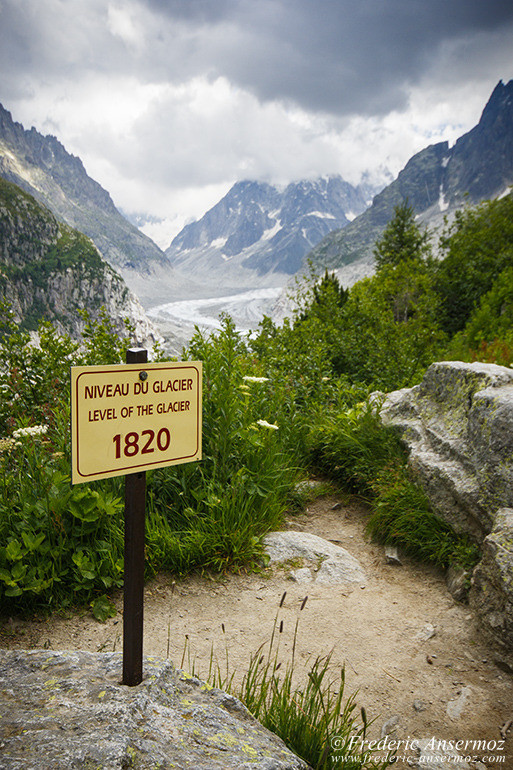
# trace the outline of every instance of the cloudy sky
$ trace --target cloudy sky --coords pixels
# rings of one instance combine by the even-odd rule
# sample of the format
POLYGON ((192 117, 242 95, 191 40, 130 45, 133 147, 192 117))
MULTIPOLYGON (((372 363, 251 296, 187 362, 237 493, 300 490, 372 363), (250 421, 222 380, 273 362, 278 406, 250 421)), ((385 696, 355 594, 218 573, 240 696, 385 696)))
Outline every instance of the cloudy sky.
POLYGON ((509 0, 0 0, 0 102, 26 127, 57 136, 67 150, 81 157, 89 174, 109 190, 117 206, 126 212, 165 221, 145 229, 164 247, 185 221, 201 216, 236 180, 249 178, 281 183, 336 172, 355 184, 366 171, 378 179, 386 168, 395 175, 415 152, 438 140, 453 141, 475 124, 496 82, 513 78, 513 2, 509 0))

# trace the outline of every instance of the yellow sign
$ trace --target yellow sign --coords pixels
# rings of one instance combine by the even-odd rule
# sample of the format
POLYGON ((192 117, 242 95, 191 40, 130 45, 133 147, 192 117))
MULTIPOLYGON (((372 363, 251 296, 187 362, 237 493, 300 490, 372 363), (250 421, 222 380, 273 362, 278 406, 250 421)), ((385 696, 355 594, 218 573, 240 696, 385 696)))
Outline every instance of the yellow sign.
POLYGON ((194 461, 201 459, 202 401, 202 362, 184 362, 180 363, 145 363, 103 366, 71 367, 72 484, 194 461))

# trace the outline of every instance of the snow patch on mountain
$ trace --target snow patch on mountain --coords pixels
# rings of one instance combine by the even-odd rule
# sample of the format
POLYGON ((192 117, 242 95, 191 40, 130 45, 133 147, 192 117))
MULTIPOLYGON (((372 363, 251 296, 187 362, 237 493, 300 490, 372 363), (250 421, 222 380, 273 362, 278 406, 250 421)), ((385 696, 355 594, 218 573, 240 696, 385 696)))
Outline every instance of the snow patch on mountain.
POLYGON ((339 176, 325 177, 312 180, 302 180, 282 186, 248 180, 236 183, 222 200, 199 220, 186 226, 173 240, 166 252, 176 270, 208 282, 215 282, 239 289, 283 283, 301 268, 305 254, 331 231, 345 226, 368 206, 369 188, 368 183, 363 190, 346 182, 339 176))

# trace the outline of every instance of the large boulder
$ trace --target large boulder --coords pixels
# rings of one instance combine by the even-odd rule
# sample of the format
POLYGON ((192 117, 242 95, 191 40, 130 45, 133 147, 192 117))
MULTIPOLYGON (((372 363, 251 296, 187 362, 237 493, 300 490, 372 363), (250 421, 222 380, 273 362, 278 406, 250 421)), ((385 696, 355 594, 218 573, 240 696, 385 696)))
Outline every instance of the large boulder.
POLYGON ((480 618, 483 631, 487 638, 501 649, 505 661, 513 669, 513 509, 502 509, 497 514, 493 530, 484 540, 482 551, 482 559, 474 571, 469 600, 480 618))
POLYGON ((498 508, 513 507, 513 369, 490 364, 451 362, 440 362, 431 365, 418 386, 388 394, 380 411, 383 422, 398 429, 409 451, 409 465, 413 476, 425 490, 435 511, 451 524, 457 532, 466 532, 479 542, 491 532, 498 508))
POLYGON ((281 740, 260 725, 237 699, 178 670, 168 661, 144 660, 144 680, 136 688, 120 685, 122 662, 121 653, 100 653, 0 650, 0 767, 10 770, 66 770, 93 768, 105 770, 127 768, 175 768, 179 770, 307 770, 307 764, 290 752, 281 740))
POLYGON ((293 531, 280 531, 267 534, 263 539, 264 546, 270 562, 284 563, 289 562, 300 562, 300 569, 292 570, 291 577, 299 582, 312 582, 335 585, 342 583, 357 583, 364 584, 366 580, 366 575, 358 560, 345 549, 318 536, 309 533, 293 531))

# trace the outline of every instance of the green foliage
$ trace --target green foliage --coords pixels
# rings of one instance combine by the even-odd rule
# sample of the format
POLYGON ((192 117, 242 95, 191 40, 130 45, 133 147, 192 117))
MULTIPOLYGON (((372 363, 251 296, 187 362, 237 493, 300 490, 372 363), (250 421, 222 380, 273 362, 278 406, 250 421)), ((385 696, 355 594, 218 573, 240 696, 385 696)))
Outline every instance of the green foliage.
POLYGON ((494 282, 490 291, 484 294, 463 330, 451 341, 450 354, 464 360, 478 360, 507 366, 513 364, 513 266, 508 266, 502 271, 494 282))
POLYGON ((203 411, 203 459, 201 464, 158 470, 150 474, 148 486, 150 505, 163 511, 166 518, 168 547, 163 559, 164 566, 183 573, 195 568, 224 569, 254 562, 261 556, 261 536, 271 529, 279 526, 298 473, 289 445, 292 428, 282 423, 281 416, 286 412, 282 388, 271 379, 254 374, 254 366, 246 344, 229 318, 224 318, 221 331, 207 339, 197 332, 186 354, 193 360, 202 360, 204 376, 203 411))
POLYGON ((64 272, 69 268, 79 268, 84 272, 97 276, 105 270, 106 266, 97 250, 89 238, 60 222, 60 234, 55 244, 50 247, 43 257, 26 262, 22 265, 2 264, 2 269, 10 280, 28 282, 41 289, 46 287, 50 275, 57 272, 64 272))
MULTIPOLYGON (((57 606, 86 602, 122 585, 123 565, 123 530, 119 480, 72 488, 69 478, 70 458, 69 418, 69 366, 98 363, 98 355, 108 357, 109 362, 119 362, 129 339, 119 340, 104 311, 98 321, 86 320, 86 338, 83 347, 66 335, 59 335, 49 322, 41 322, 38 331, 39 345, 33 345, 28 334, 20 330, 5 302, 0 309, 0 352, 3 364, 0 374, 0 435, 5 436, 0 441, 0 541, 6 545, 0 549, 0 605, 12 604, 20 610, 38 604, 57 606)), ((93 604, 93 610, 99 618, 105 611, 106 603, 93 604)))
POLYGON ((3 440, 0 457, 0 541, 5 544, 0 549, 0 606, 9 603, 19 608, 32 606, 37 599, 54 606, 59 606, 86 601, 99 590, 109 590, 121 586, 123 565, 123 530, 121 518, 121 501, 111 491, 72 487, 66 474, 67 464, 64 452, 56 451, 54 431, 45 426, 17 429, 11 438, 3 440))
POLYGON ((375 258, 376 268, 378 272, 387 266, 397 266, 404 262, 410 262, 419 263, 429 255, 428 233, 420 230, 415 221, 415 211, 406 201, 394 207, 394 216, 385 229, 381 237, 377 242, 373 253, 375 258))
POLYGON ((132 346, 135 339, 135 331, 132 325, 125 318, 125 334, 120 336, 114 323, 107 313, 106 309, 102 306, 97 319, 92 319, 88 311, 81 311, 80 315, 84 321, 84 328, 82 334, 82 353, 80 359, 81 365, 117 364, 126 362, 126 352, 132 346))
POLYGON ((15 427, 36 424, 52 425, 60 411, 66 408, 70 364, 75 361, 78 354, 78 343, 65 335, 58 335, 51 324, 43 322, 39 328, 39 346, 32 345, 29 333, 21 331, 15 320, 12 312, 6 303, 0 303, 0 348, 2 363, 0 374, 0 435, 8 435, 15 427))
POLYGON ((260 650, 251 658, 241 688, 235 692, 261 724, 280 737, 293 752, 309 763, 314 770, 329 770, 340 767, 349 770, 363 770, 367 768, 387 768, 392 762, 385 760, 373 759, 368 747, 367 730, 368 725, 365 709, 358 709, 353 694, 345 700, 345 668, 340 668, 336 679, 330 679, 331 655, 315 658, 308 671, 306 684, 294 685, 294 678, 296 674, 293 663, 283 669, 276 653, 270 648, 266 659, 260 650))
POLYGON ((467 209, 457 212, 455 220, 441 239, 441 245, 444 256, 437 269, 436 289, 442 300, 442 322, 444 330, 451 336, 464 328, 483 295, 489 292, 502 271, 513 263, 513 198, 511 194, 501 199, 486 202, 473 209, 467 209))
POLYGON ((413 384, 421 377, 425 369, 436 357, 444 341, 444 336, 438 325, 438 298, 433 289, 433 281, 430 267, 424 263, 415 264, 410 261, 400 263, 395 266, 386 265, 373 277, 362 280, 351 289, 350 295, 342 311, 339 335, 333 345, 333 365, 336 373, 343 373, 352 381, 360 382, 381 390, 392 390, 413 384))
POLYGON ((373 502, 373 512, 368 524, 368 533, 382 543, 398 545, 406 552, 421 560, 429 562, 444 568, 458 564, 469 570, 473 569, 478 559, 477 547, 465 536, 457 535, 451 527, 431 510, 428 499, 422 490, 408 479, 403 466, 399 465, 395 467, 388 467, 377 476, 374 483, 375 498, 373 502))
POLYGON ((313 284, 309 293, 308 303, 299 306, 296 316, 296 323, 304 322, 308 317, 315 316, 326 325, 331 321, 333 309, 339 309, 343 307, 349 295, 349 291, 343 288, 340 284, 335 274, 329 272, 326 268, 324 276, 319 281, 314 273, 313 276, 313 284))

